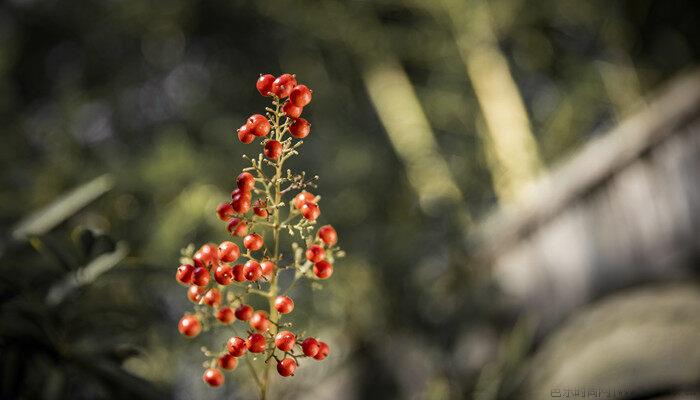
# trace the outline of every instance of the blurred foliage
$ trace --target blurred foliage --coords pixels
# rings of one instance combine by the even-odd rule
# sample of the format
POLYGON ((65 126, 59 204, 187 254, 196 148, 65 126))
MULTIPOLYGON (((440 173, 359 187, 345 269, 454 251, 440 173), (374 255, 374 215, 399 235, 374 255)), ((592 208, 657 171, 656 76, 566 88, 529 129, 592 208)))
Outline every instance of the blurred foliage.
MULTIPOLYGON (((225 197, 243 163, 239 155, 256 151, 235 141, 234 131, 248 114, 264 106, 253 85, 258 73, 291 71, 314 89, 314 102, 305 112, 314 127, 294 168, 321 175, 322 223, 333 222, 348 253, 326 291, 314 292, 302 285, 294 291, 300 302, 308 302, 309 330, 327 329, 327 336, 336 338, 335 367, 325 371, 310 366, 289 385, 288 398, 312 387, 319 397, 343 391, 356 398, 469 398, 485 363, 497 358, 500 334, 511 330, 513 319, 500 307, 479 266, 470 262, 458 206, 479 220, 495 206, 496 198, 480 128, 484 122, 447 21, 451 9, 441 2, 383 0, 343 2, 338 0, 257 2, 240 0, 203 2, 11 0, 0 5, 0 117, 2 121, 0 223, 2 227, 3 325, 3 390, 11 396, 70 398, 156 397, 165 387, 180 398, 212 398, 223 394, 201 389, 197 344, 177 339, 175 325, 187 299, 172 278, 181 246, 225 237, 212 210, 225 197), (406 71, 431 126, 439 150, 464 197, 464 203, 424 212, 367 94, 362 68, 384 53, 393 55, 406 71), (49 204, 66 191, 105 173, 114 177, 114 190, 34 241, 44 255, 40 256, 25 242, 11 242, 9 231, 21 218, 49 204), (115 248, 85 251, 82 240, 106 242, 105 235, 128 242, 130 257, 53 308, 46 305, 46 291, 68 273, 115 248)), ((622 116, 658 84, 697 62, 700 45, 697 8, 691 0, 607 2, 497 0, 489 3, 498 43, 523 98, 544 164, 550 166, 622 116)), ((246 391, 233 383, 227 393, 246 391)), ((230 375, 229 383, 247 380, 230 375)))

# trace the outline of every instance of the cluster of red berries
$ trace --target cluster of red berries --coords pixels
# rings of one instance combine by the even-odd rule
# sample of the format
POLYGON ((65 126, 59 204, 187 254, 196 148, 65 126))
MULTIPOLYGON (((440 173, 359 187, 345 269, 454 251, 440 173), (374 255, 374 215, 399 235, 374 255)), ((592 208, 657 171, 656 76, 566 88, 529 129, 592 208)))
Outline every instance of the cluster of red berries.
POLYGON ((231 241, 204 244, 196 252, 191 249, 183 251, 183 261, 176 273, 177 281, 188 287, 187 296, 195 305, 195 313, 185 313, 178 325, 179 332, 188 337, 194 337, 204 330, 232 325, 237 321, 244 323, 248 336, 232 336, 220 352, 204 351, 211 358, 202 379, 211 386, 220 386, 225 378, 219 369, 235 370, 239 358, 248 352, 266 355, 266 363, 275 358, 279 375, 286 377, 294 374, 299 358, 306 357, 321 361, 328 356, 330 349, 326 343, 313 337, 301 337, 291 331, 292 323, 282 323, 282 316, 294 311, 294 301, 286 294, 292 285, 282 292, 277 283, 278 273, 288 269, 294 272, 293 285, 299 279, 323 280, 332 276, 334 259, 344 254, 337 246, 338 234, 330 224, 313 231, 315 223, 321 212, 318 203, 321 198, 304 189, 314 186, 313 180, 306 180, 304 175, 282 175, 282 164, 287 157, 295 154, 299 144, 292 144, 292 138, 304 138, 309 132, 309 123, 299 116, 311 99, 311 90, 304 85, 298 85, 293 75, 284 74, 276 78, 271 75, 262 75, 255 86, 262 95, 272 97, 274 109, 268 108, 267 116, 255 113, 237 133, 243 143, 251 143, 255 137, 272 136, 265 141, 262 155, 236 177, 236 187, 231 194, 231 200, 217 205, 216 212, 232 237, 242 237, 242 247, 231 241), (293 244, 292 260, 279 253, 279 240, 281 232, 298 233, 305 241, 305 249, 293 244), (254 294, 268 300, 269 310, 255 310, 246 299, 254 294), (285 218, 281 218, 285 196, 295 191, 285 218), (260 229, 272 230, 271 244, 265 242, 260 229), (266 174, 263 167, 272 167, 274 174, 266 174), (290 132, 291 138, 284 138, 290 132))

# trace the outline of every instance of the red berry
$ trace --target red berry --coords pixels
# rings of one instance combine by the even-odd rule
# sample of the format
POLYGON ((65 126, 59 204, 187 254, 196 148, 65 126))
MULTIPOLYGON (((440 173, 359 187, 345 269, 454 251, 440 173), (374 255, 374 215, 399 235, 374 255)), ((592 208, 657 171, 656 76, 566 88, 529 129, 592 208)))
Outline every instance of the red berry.
POLYGON ((229 370, 234 370, 237 366, 237 358, 230 354, 225 354, 219 358, 218 361, 218 366, 224 369, 229 370))
POLYGON ((290 74, 283 74, 276 78, 273 82, 270 91, 278 97, 281 98, 285 98, 289 96, 297 83, 295 77, 290 74))
POLYGON ((262 269, 260 265, 257 261, 253 260, 248 260, 250 261, 246 262, 243 268, 243 273, 246 279, 247 280, 253 282, 259 280, 262 275, 262 269))
POLYGON ((326 358, 328 356, 329 352, 329 347, 325 342, 319 341, 318 346, 319 344, 319 348, 317 353, 313 358, 317 360, 322 360, 326 358))
POLYGON ((238 138, 242 143, 247 144, 251 143, 255 138, 255 136, 253 133, 254 130, 245 125, 243 125, 238 129, 237 134, 238 138))
POLYGON ((260 114, 253 114, 246 120, 246 124, 249 128, 253 128, 257 127, 257 125, 265 121, 268 121, 266 117, 260 114))
POLYGON ((258 333, 253 333, 247 338, 246 343, 247 349, 251 352, 255 353, 259 353, 265 351, 266 347, 266 340, 264 336, 258 333))
POLYGON ((331 246, 337 243, 338 238, 336 230, 330 225, 325 225, 319 229, 317 234, 320 239, 327 245, 331 246))
POLYGON ((229 324, 235 320, 234 310, 230 307, 221 307, 217 312, 216 315, 217 320, 224 324, 229 324))
POLYGON ((315 263, 322 260, 325 256, 325 252, 322 246, 318 245, 312 245, 306 250, 305 255, 307 259, 308 260, 314 263, 315 263))
POLYGON ((272 84, 275 79, 274 75, 268 74, 260 75, 256 83, 256 87, 260 94, 265 97, 270 96, 270 91, 272 84))
POLYGON ((232 262, 238 259, 240 255, 240 251, 239 247, 234 243, 229 241, 225 241, 220 244, 218 248, 219 252, 219 259, 223 262, 232 262))
POLYGON ((249 322, 250 326, 260 332, 268 331, 270 323, 267 314, 263 311, 260 310, 253 313, 252 317, 251 317, 249 322))
POLYGON ((268 140, 265 144, 263 151, 264 155, 268 158, 274 160, 278 160, 282 153, 282 145, 279 141, 275 140, 268 140))
POLYGON ((290 102, 286 102, 282 108, 282 110, 286 116, 290 118, 295 119, 299 118, 303 111, 303 107, 300 107, 293 104, 290 102))
POLYGON ((219 259, 218 246, 212 243, 207 243, 202 246, 198 251, 201 255, 198 260, 202 261, 205 265, 214 265, 218 263, 219 259))
POLYGON ((244 172, 239 174, 236 181, 237 188, 244 192, 250 192, 254 187, 255 183, 255 179, 253 175, 248 172, 244 172))
POLYGON ((217 283, 225 286, 231 284, 233 281, 233 271, 232 267, 228 264, 221 264, 215 268, 214 273, 214 277, 217 283))
POLYGON ((313 271, 316 276, 320 279, 326 279, 331 276, 333 272, 333 268, 332 264, 325 260, 322 260, 314 264, 313 271))
POLYGON ((243 355, 247 350, 246 342, 243 338, 237 337, 231 337, 227 342, 227 349, 230 354, 235 357, 239 357, 243 355))
POLYGON ((198 335, 201 330, 201 325, 199 319, 195 315, 187 314, 181 318, 178 324, 178 329, 181 334, 190 337, 194 337, 198 335))
MULTIPOLYGON (((235 212, 241 214, 245 214, 250 208, 251 204, 250 193, 240 193, 232 194, 232 207, 235 212)), ((236 190, 233 191, 236 192, 236 190)))
POLYGON ((296 336, 292 332, 286 331, 280 331, 275 337, 275 346, 279 349, 283 351, 290 351, 293 347, 296 341, 296 336))
POLYGON ((242 264, 236 264, 232 269, 233 279, 237 282, 242 282, 246 281, 244 265, 242 264))
POLYGON ((198 286, 192 286, 187 290, 187 295, 188 299, 194 303, 199 303, 206 292, 206 288, 198 286))
POLYGON ((192 283, 195 267, 190 264, 183 264, 177 269, 176 276, 177 281, 183 284, 188 285, 192 283))
POLYGON ((213 387, 217 387, 222 385, 224 381, 224 377, 222 373, 217 369, 213 368, 209 368, 204 372, 203 377, 203 381, 213 387))
POLYGON ((259 234, 255 233, 251 233, 243 238, 243 243, 244 247, 252 251, 256 251, 263 247, 263 238, 259 234))
POLYGON ((250 305, 242 304, 235 310, 235 314, 236 318, 242 321, 245 321, 250 320, 253 315, 253 309, 250 305))
POLYGON ((317 219, 321 212, 319 207, 316 204, 309 202, 304 203, 299 210, 304 218, 313 221, 317 219))
POLYGON ((210 281, 210 274, 206 267, 200 267, 196 267, 194 271, 192 283, 197 286, 207 286, 210 281))
POLYGON ((216 210, 218 218, 224 221, 228 220, 229 218, 233 216, 234 212, 232 207, 230 203, 223 202, 218 205, 216 210))
POLYGON ((227 229, 233 236, 237 236, 241 237, 246 235, 247 231, 247 224, 239 218, 233 218, 229 220, 227 225, 227 229))
POLYGON ((213 307, 219 305, 221 300, 221 295, 218 289, 216 288, 212 288, 204 295, 203 302, 208 305, 213 307))
POLYGON ((298 118, 289 126, 289 130, 292 136, 296 138, 303 138, 307 136, 310 132, 310 123, 306 119, 302 118, 298 118))
POLYGON ((260 137, 266 136, 270 132, 271 126, 267 118, 260 114, 255 114, 247 120, 246 124, 254 135, 260 137))
POLYGON ((262 276, 263 276, 268 279, 271 279, 273 274, 276 267, 275 263, 269 260, 268 260, 261 262, 262 276))
POLYGON ((275 309, 281 314, 287 314, 291 312, 294 308, 294 303, 292 299, 286 296, 277 296, 275 300, 274 305, 275 309))
POLYGON ((313 357, 318 353, 319 349, 319 343, 315 338, 309 337, 302 342, 302 350, 305 355, 309 357, 313 357))
POLYGON ((266 202, 262 201, 263 200, 257 199, 253 206, 253 212, 260 217, 265 218, 269 215, 268 214, 266 202))
POLYGON ((299 107, 303 107, 307 105, 311 102, 312 96, 312 91, 305 85, 301 84, 294 87, 290 95, 290 102, 294 104, 295 106, 299 107))
POLYGON ((277 370, 280 375, 284 377, 293 376, 296 368, 297 364, 295 360, 291 358, 284 358, 278 362, 277 366, 277 370))
POLYGON ((315 196, 309 192, 307 191, 301 191, 303 192, 298 193, 293 200, 293 202, 294 206, 298 209, 302 207, 305 203, 310 202, 315 203, 315 196))

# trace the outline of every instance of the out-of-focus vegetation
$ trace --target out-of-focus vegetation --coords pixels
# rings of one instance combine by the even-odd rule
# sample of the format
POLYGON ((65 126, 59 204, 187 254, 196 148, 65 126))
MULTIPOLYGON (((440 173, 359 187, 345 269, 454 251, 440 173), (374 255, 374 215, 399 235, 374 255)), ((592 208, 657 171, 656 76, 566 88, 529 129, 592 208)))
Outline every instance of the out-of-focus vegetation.
POLYGON ((303 364, 295 378, 273 388, 274 395, 290 398, 465 398, 505 398, 510 393, 495 382, 507 380, 529 337, 528 323, 511 330, 512 319, 498 304, 478 265, 470 263, 466 231, 500 202, 510 201, 533 178, 629 112, 658 84, 697 63, 700 46, 697 6, 691 1, 392 1, 116 1, 73 1, 14 0, 0 4, 0 112, 2 135, 0 204, 2 293, 0 341, 1 397, 91 398, 140 397, 213 398, 247 391, 245 370, 227 375, 227 388, 212 392, 201 383, 199 343, 177 339, 176 323, 187 300, 173 277, 182 245, 226 237, 212 212, 243 165, 240 154, 258 151, 237 141, 234 132, 248 114, 263 104, 253 85, 259 73, 294 72, 314 89, 314 101, 305 113, 314 126, 295 168, 319 174, 324 221, 333 221, 349 256, 337 266, 331 283, 321 292, 300 285, 295 291, 309 329, 331 340, 331 368, 303 364), (108 172, 109 190, 81 205, 59 208, 68 213, 52 223, 26 224, 31 213, 60 201, 60 196, 108 172), (70 275, 124 249, 128 245, 128 257, 61 297, 51 302, 50 289, 72 279, 70 275))

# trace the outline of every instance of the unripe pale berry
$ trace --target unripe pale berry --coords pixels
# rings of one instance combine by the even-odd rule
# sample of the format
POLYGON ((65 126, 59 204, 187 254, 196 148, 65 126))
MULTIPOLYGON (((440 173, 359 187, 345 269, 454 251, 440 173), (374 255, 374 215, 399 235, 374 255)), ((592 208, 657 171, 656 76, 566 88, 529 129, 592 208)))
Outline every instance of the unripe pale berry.
POLYGON ((270 96, 270 91, 275 78, 272 74, 264 74, 259 77, 256 83, 256 88, 262 96, 266 97, 270 96))
POLYGON ((259 353, 265 351, 266 347, 266 340, 264 336, 258 333, 253 333, 247 338, 246 343, 247 349, 251 352, 255 353, 259 353))
POLYGON ((276 78, 273 82, 271 88, 271 92, 280 98, 284 98, 288 97, 293 89, 297 83, 295 78, 293 75, 285 73, 276 78))
POLYGON ((289 127, 290 134, 294 137, 299 139, 304 138, 310 133, 310 128, 311 124, 307 120, 303 118, 297 118, 289 127))
POLYGON ((333 268, 332 264, 325 260, 322 260, 314 264, 313 271, 316 276, 320 279, 326 279, 331 276, 333 272, 333 268))
POLYGON ((182 264, 178 269, 176 273, 176 280, 182 284, 187 285, 191 284, 193 279, 195 267, 190 264, 182 264))
POLYGON ((263 247, 263 238, 259 234, 255 233, 251 233, 243 239, 243 243, 244 247, 252 251, 256 251, 263 247))
POLYGON ((325 256, 325 252, 322 246, 318 245, 312 245, 306 250, 305 255, 307 259, 308 260, 314 263, 323 260, 325 256))
POLYGON ((191 314, 187 314, 181 318, 178 324, 178 329, 181 334, 188 337, 195 337, 200 333, 201 329, 201 324, 199 320, 196 316, 191 314))
POLYGON ((232 267, 228 264, 221 264, 215 268, 214 273, 214 277, 217 283, 225 286, 231 284, 233 281, 233 271, 232 267))
POLYGON ((270 323, 267 315, 264 311, 260 310, 255 312, 254 312, 249 322, 250 326, 260 332, 268 331, 270 323))
POLYGON ((290 297, 286 296, 277 296, 275 300, 274 305, 275 309, 281 314, 286 314, 291 312, 294 308, 294 302, 290 297))
POLYGON ((319 343, 315 338, 309 337, 302 342, 302 350, 305 355, 309 357, 313 357, 318 353, 319 349, 319 343))
POLYGON ((295 360, 291 358, 284 358, 278 362, 277 367, 278 374, 284 377, 293 376, 296 368, 297 364, 295 360))
POLYGON ((227 350, 232 356, 237 357, 244 355, 247 350, 246 342, 243 338, 237 337, 231 337, 227 342, 227 350))
POLYGON ((275 140, 268 140, 265 144, 263 151, 264 155, 268 158, 273 160, 277 160, 281 155, 283 146, 279 141, 275 140))
POLYGON ((235 313, 236 318, 242 321, 246 321, 250 320, 253 315, 254 311, 252 307, 248 305, 244 304, 243 304, 236 308, 235 313))
POLYGON ((218 205, 216 210, 218 218, 222 220, 222 221, 226 221, 233 216, 234 212, 232 207, 230 203, 225 202, 218 205))
POLYGON ((313 358, 317 360, 322 360, 326 358, 329 354, 329 347, 325 342, 319 341, 319 349, 317 353, 313 358))
POLYGON ((301 84, 294 87, 290 95, 290 102, 298 107, 303 107, 307 105, 311 102, 312 96, 312 91, 305 85, 301 84))
POLYGON ((296 336, 291 332, 284 330, 286 331, 280 331, 275 337, 275 346, 279 349, 286 352, 291 350, 294 345, 296 340, 296 336))
POLYGON ((318 229, 318 237, 327 245, 331 246, 337 243, 338 238, 336 230, 330 225, 326 225, 318 229))
POLYGON ((246 281, 246 277, 244 265, 242 264, 237 264, 232 267, 232 271, 233 279, 237 282, 242 282, 246 281))
POLYGON ((303 217, 308 220, 313 221, 319 217, 321 212, 319 207, 315 204, 310 202, 306 202, 301 206, 299 210, 303 217))
POLYGON ((235 319, 234 310, 230 307, 226 306, 219 309, 216 313, 216 317, 220 322, 224 324, 228 324, 232 323, 235 319))
POLYGON ((303 107, 299 107, 295 105, 290 102, 286 102, 282 108, 282 110, 287 117, 294 119, 296 119, 300 117, 303 111, 303 107))
POLYGON ((218 387, 222 385, 224 381, 224 377, 222 373, 217 369, 213 368, 210 368, 204 371, 203 378, 202 378, 204 382, 208 384, 212 387, 218 387))
POLYGON ((218 361, 218 366, 223 369, 230 370, 234 370, 237 366, 237 358, 230 354, 225 354, 219 358, 218 361))

